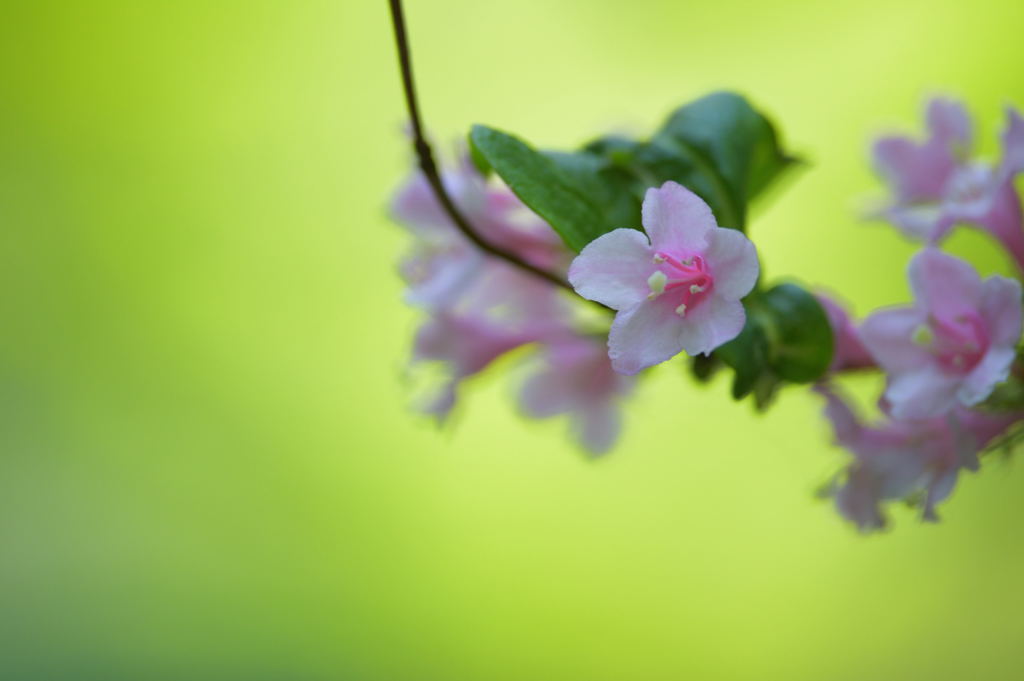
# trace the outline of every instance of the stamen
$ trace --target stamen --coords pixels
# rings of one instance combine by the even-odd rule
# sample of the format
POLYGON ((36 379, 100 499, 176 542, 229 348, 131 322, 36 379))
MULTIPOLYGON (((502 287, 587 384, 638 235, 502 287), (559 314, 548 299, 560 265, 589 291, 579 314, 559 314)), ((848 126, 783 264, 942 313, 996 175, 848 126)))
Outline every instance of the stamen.
POLYGON ((658 270, 651 274, 647 281, 651 292, 648 296, 648 300, 653 300, 663 293, 668 282, 668 276, 663 272, 658 270))
POLYGON ((927 347, 933 343, 934 339, 934 333, 928 325, 924 324, 919 324, 914 330, 911 338, 912 342, 920 346, 927 347))
POLYGON ((702 292, 706 289, 704 288, 695 284, 690 286, 689 290, 691 294, 694 294, 702 292))
POLYGON ((676 314, 677 314, 681 317, 684 317, 687 308, 686 304, 680 304, 675 310, 676 314))
POLYGON ((653 257, 653 263, 660 264, 666 262, 665 256, 660 253, 655 253, 653 257))

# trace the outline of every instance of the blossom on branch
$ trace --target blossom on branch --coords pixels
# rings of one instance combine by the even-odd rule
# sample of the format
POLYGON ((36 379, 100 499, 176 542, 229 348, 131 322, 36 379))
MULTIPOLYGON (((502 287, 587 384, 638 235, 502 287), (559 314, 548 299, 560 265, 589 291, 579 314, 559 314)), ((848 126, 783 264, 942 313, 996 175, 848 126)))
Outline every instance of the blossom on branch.
POLYGON ((995 275, 983 281, 970 264, 932 248, 918 252, 909 265, 909 277, 916 301, 913 306, 877 311, 865 321, 861 333, 863 341, 880 366, 890 374, 885 396, 891 402, 893 416, 899 419, 936 417, 948 412, 958 404, 969 406, 977 404, 986 398, 995 386, 1007 378, 1016 354, 1016 345, 1021 335, 1021 286, 1018 281, 995 275))
MULTIPOLYGON (((440 204, 425 177, 419 172, 405 182, 395 194, 390 207, 392 217, 415 237, 412 253, 401 262, 400 271, 408 286, 407 299, 411 304, 431 308, 447 306, 472 286, 484 269, 503 269, 525 280, 532 276, 485 254, 460 232, 440 204)), ((564 272, 570 254, 558 237, 545 222, 529 211, 506 186, 488 183, 467 159, 454 169, 443 174, 443 182, 455 204, 481 236, 492 243, 514 253, 528 263, 546 269, 564 272)))
MULTIPOLYGON (((419 173, 407 181, 396 194, 391 205, 391 215, 415 237, 411 255, 403 261, 400 270, 408 285, 407 301, 426 309, 430 315, 419 329, 414 342, 412 364, 432 363, 440 366, 444 378, 419 409, 443 422, 454 406, 460 382, 482 371, 500 356, 522 346, 558 334, 565 334, 567 309, 557 290, 546 282, 481 251, 460 232, 440 204, 426 179, 419 173)), ((457 206, 485 239, 516 254, 525 261, 541 267, 565 270, 569 253, 548 225, 531 213, 505 186, 488 184, 467 160, 455 170, 444 174, 444 184, 457 206)))
POLYGON ((642 208, 642 223, 647 235, 634 229, 617 229, 603 235, 588 244, 570 266, 569 280, 579 295, 618 310, 607 342, 612 366, 618 373, 631 374, 667 360, 684 350, 691 355, 706 354, 739 334, 746 319, 741 299, 753 288, 760 270, 755 247, 740 231, 718 227, 708 204, 686 188, 671 181, 647 191, 642 208))

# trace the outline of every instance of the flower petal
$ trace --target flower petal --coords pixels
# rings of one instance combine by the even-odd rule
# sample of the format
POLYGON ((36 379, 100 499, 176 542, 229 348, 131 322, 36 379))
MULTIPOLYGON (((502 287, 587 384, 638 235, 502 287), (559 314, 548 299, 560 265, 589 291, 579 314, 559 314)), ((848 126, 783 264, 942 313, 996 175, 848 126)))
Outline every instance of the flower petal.
POLYGON ((410 281, 405 300, 410 304, 430 308, 450 305, 472 285, 473 281, 485 266, 485 260, 479 252, 468 251, 457 257, 440 256, 436 257, 413 256, 402 263, 402 267, 410 281))
POLYGON ((951 411, 957 402, 956 394, 961 381, 960 377, 946 375, 936 368, 932 370, 928 369, 893 375, 885 394, 891 403, 891 413, 895 419, 922 419, 940 416, 951 411))
POLYGON ((728 298, 739 299, 748 294, 755 284, 759 273, 759 263, 755 246, 745 235, 736 230, 724 228, 716 228, 710 231, 708 239, 708 247, 704 255, 713 273, 715 290, 721 295, 728 298))
POLYGON ((930 242, 938 241, 944 235, 944 231, 940 227, 944 217, 942 207, 938 202, 930 203, 915 203, 908 205, 896 205, 884 211, 880 216, 893 224, 909 238, 930 242))
POLYGON ((931 135, 931 141, 941 144, 947 148, 966 153, 971 143, 972 133, 972 126, 969 114, 961 102, 949 98, 935 97, 930 100, 927 106, 926 115, 927 124, 931 135))
POLYGON ((569 280, 578 294, 585 298, 597 301, 615 309, 629 308, 645 300, 649 290, 647 279, 654 269, 651 250, 647 237, 637 230, 623 228, 604 234, 588 244, 573 261, 569 270, 569 280))
POLYGON ((928 144, 920 145, 905 137, 882 137, 875 142, 872 153, 875 169, 891 186, 893 192, 900 203, 916 203, 930 200, 935 201, 941 199, 948 180, 955 169, 955 160, 946 148, 936 144, 928 144))
POLYGON ((426 178, 422 174, 418 173, 401 186, 390 203, 390 214, 394 220, 414 231, 428 231, 440 229, 455 231, 450 218, 438 202, 426 178))
POLYGON ((826 398, 826 405, 824 414, 832 427, 836 443, 855 451, 862 439, 864 427, 847 402, 828 386, 823 385, 812 388, 826 398))
POLYGON ((982 284, 980 276, 969 263, 944 253, 934 248, 926 248, 915 255, 909 264, 908 271, 911 287, 916 298, 918 307, 931 313, 942 313, 943 317, 974 310, 981 297, 982 284))
POLYGON ((980 312, 988 328, 989 338, 991 345, 1013 348, 1017 344, 1022 332, 1022 295, 1020 281, 994 275, 984 281, 980 305, 980 312))
POLYGON ((972 371, 963 380, 957 394, 957 399, 966 406, 972 406, 978 404, 989 396, 996 385, 1004 381, 1009 377, 1010 369, 1016 354, 1013 348, 992 348, 972 371))
POLYGON ((562 375, 558 371, 546 370, 531 376, 524 384, 519 397, 519 403, 522 410, 526 415, 532 418, 547 418, 571 410, 574 404, 574 399, 569 386, 562 375))
MULTIPOLYGON (((398 191, 392 200, 390 207, 391 215, 396 221, 410 229, 414 233, 447 232, 458 233, 449 216, 438 201, 429 183, 423 174, 416 172, 398 191)), ((486 210, 484 186, 482 180, 474 174, 462 171, 450 171, 444 173, 443 184, 459 209, 475 224, 483 224, 492 218, 486 210)))
POLYGON ((933 473, 931 481, 926 485, 926 495, 922 505, 922 520, 926 522, 938 522, 940 519, 935 510, 935 506, 949 497, 955 486, 958 477, 959 469, 955 467, 948 470, 933 473))
POLYGON ((1015 260, 1019 268, 1024 269, 1024 216, 1022 216, 1021 200, 1016 191, 1012 177, 1007 177, 993 193, 990 206, 986 214, 974 221, 995 237, 1015 260))
POLYGON ((683 349, 682 334, 683 320, 674 310, 666 297, 650 301, 645 301, 634 307, 619 312, 612 324, 608 340, 609 354, 613 368, 616 372, 629 375, 635 374, 643 369, 670 359, 683 349))
POLYGON ((718 226, 708 205, 696 194, 675 182, 667 181, 659 188, 651 188, 647 190, 642 207, 642 225, 650 238, 652 246, 655 250, 666 250, 678 253, 688 253, 700 251, 705 247, 709 231, 718 226))
POLYGON ((862 325, 860 336, 862 341, 877 363, 888 371, 903 371, 915 369, 928 365, 931 360, 929 353, 923 348, 913 342, 913 335, 918 326, 926 320, 921 312, 913 308, 891 308, 877 311, 867 318, 862 325))
POLYGON ((829 368, 830 372, 871 367, 875 367, 875 361, 862 342, 859 330, 853 322, 845 308, 835 300, 819 292, 816 297, 826 313, 833 333, 833 358, 829 368))
POLYGON ((580 443, 591 455, 598 456, 607 452, 617 440, 621 430, 621 411, 609 403, 588 406, 577 413, 572 420, 572 427, 580 443))
POLYGON ((683 318, 681 341, 683 349, 691 356, 703 353, 706 354, 737 336, 743 328, 746 318, 744 307, 738 300, 727 298, 717 293, 711 297, 703 301, 683 318))
POLYGON ((1024 118, 1014 109, 1008 107, 1007 112, 1008 121, 1007 127, 1001 136, 1003 157, 1001 165, 1002 172, 1008 175, 1024 172, 1024 118))
POLYGON ((869 471, 858 466, 853 466, 848 472, 844 485, 837 490, 835 496, 835 501, 837 509, 842 516, 849 521, 855 523, 861 532, 868 532, 882 528, 886 525, 886 521, 880 510, 880 494, 876 477, 869 471))

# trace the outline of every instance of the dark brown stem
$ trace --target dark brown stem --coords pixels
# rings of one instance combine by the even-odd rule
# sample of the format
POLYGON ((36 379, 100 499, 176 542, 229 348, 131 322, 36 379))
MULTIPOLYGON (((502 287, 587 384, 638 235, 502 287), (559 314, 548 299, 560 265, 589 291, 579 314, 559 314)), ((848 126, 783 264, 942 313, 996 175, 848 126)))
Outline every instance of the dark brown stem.
POLYGON ((569 283, 561 277, 527 262, 514 253, 506 250, 486 240, 472 227, 454 203, 444 186, 433 156, 432 150, 426 138, 419 112, 413 76, 410 53, 401 0, 389 0, 407 107, 412 123, 413 143, 420 167, 438 200, 457 228, 474 244, 483 251, 512 265, 565 289, 573 290, 569 283))

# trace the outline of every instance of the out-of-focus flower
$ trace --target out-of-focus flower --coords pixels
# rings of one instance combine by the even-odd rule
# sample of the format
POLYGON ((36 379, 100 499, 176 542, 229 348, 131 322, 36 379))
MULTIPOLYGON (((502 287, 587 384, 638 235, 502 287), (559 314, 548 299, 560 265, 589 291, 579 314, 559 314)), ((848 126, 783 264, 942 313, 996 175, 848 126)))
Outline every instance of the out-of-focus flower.
POLYGON ((545 418, 561 414, 568 414, 573 432, 582 446, 593 455, 600 455, 609 450, 618 437, 621 427, 620 401, 629 395, 634 386, 635 379, 617 373, 612 370, 604 342, 598 338, 569 334, 565 334, 550 341, 543 350, 540 358, 541 368, 524 382, 519 398, 521 408, 526 415, 535 418, 545 418))
MULTIPOLYGON (((402 262, 400 271, 408 284, 408 302, 424 307, 430 315, 417 332, 413 350, 412 364, 439 363, 444 377, 432 396, 419 407, 442 422, 453 408, 460 382, 481 371, 506 352, 563 331, 571 316, 556 289, 547 282, 482 252, 455 227, 422 174, 415 174, 398 190, 391 204, 391 215, 415 237, 412 253, 402 262)), ((472 227, 487 241, 510 251, 531 264, 554 271, 565 271, 569 258, 568 251, 550 227, 532 213, 503 185, 489 184, 466 159, 460 166, 444 174, 445 187, 472 227)))
POLYGON ((916 301, 912 307, 887 309, 876 312, 865 321, 861 333, 863 341, 880 366, 890 374, 886 395, 895 418, 929 418, 948 412, 957 404, 972 406, 984 400, 996 385, 1007 378, 1015 356, 1015 346, 1021 334, 1021 287, 1018 281, 995 275, 983 281, 969 263, 928 247, 914 256, 909 267, 909 277, 916 301))
POLYGON ((671 181, 661 187, 648 189, 642 208, 642 222, 647 235, 632 229, 618 229, 603 235, 586 246, 569 268, 569 281, 581 296, 602 303, 618 311, 609 335, 609 354, 615 371, 629 375, 664 361, 684 350, 691 355, 707 353, 738 335, 746 319, 741 299, 754 287, 760 269, 754 245, 739 231, 718 227, 708 205, 689 190, 671 181))
POLYGON ((940 241, 957 223, 968 223, 986 230, 999 240, 1020 266, 1024 269, 1024 227, 1020 201, 1013 184, 1014 175, 1024 170, 1024 119, 1014 110, 1008 109, 1008 124, 1002 136, 1002 158, 997 165, 971 159, 972 135, 970 118, 961 103, 937 97, 929 102, 926 114, 929 135, 923 143, 901 136, 883 137, 876 141, 873 150, 875 168, 891 187, 892 200, 880 214, 911 237, 933 243, 940 241))
MULTIPOLYGON (((418 172, 406 181, 391 202, 391 216, 415 237, 412 251, 400 264, 400 271, 409 287, 407 298, 410 303, 428 308, 448 306, 473 285, 475 280, 485 268, 513 270, 523 281, 533 275, 515 270, 505 263, 483 253, 456 228, 437 200, 426 178, 418 172)), ((475 230, 488 241, 512 252, 533 265, 554 271, 564 271, 570 254, 557 235, 545 222, 529 211, 506 186, 488 183, 467 160, 444 174, 444 184, 455 203, 475 230)))
POLYGON ((832 329, 834 346, 833 357, 828 373, 869 368, 875 367, 875 361, 863 344, 859 331, 844 307, 830 297, 818 292, 815 296, 826 312, 832 329))
POLYGON ((497 317, 471 309, 450 310, 442 309, 437 311, 419 328, 414 343, 412 363, 434 362, 441 364, 445 378, 432 397, 420 406, 420 410, 436 417, 438 421, 444 421, 455 404, 458 386, 465 379, 481 371, 503 354, 526 344, 545 338, 552 333, 552 321, 547 319, 519 321, 497 317))
POLYGON ((874 426, 863 425, 846 402, 826 387, 817 387, 817 391, 825 396, 827 402, 825 414, 832 426, 837 443, 847 449, 854 457, 841 480, 832 490, 840 514, 864 531, 882 528, 887 523, 881 507, 884 502, 911 498, 920 505, 923 520, 936 521, 935 506, 950 495, 961 469, 974 470, 978 468, 978 454, 1013 423, 1021 418, 1021 413, 987 413, 959 407, 942 417, 913 421, 886 420, 874 426))

